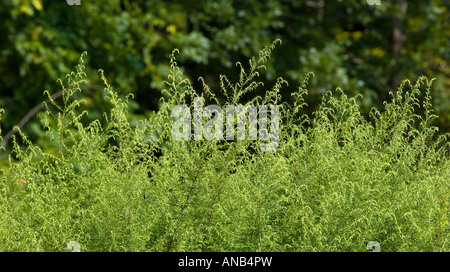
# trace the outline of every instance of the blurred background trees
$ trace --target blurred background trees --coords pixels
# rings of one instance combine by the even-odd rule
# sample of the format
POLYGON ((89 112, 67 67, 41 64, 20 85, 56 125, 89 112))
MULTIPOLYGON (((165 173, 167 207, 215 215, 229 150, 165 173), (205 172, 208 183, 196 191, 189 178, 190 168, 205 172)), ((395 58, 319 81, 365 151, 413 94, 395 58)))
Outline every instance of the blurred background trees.
MULTIPOLYGON (((97 70, 103 69, 108 80, 121 95, 133 93, 135 102, 131 104, 130 117, 136 120, 150 115, 156 110, 169 69, 169 55, 175 47, 181 50, 176 60, 196 88, 201 91, 200 75, 213 90, 218 90, 219 74, 238 77, 239 71, 234 62, 239 61, 246 65, 249 58, 278 37, 283 42, 276 50, 262 78, 267 89, 282 75, 290 84, 284 88, 286 100, 290 99, 289 93, 294 90, 307 72, 312 71, 316 76, 310 80, 307 112, 312 112, 326 91, 340 87, 352 96, 360 92, 364 97, 359 102, 366 115, 372 106, 381 108, 383 101, 389 99, 388 92, 396 90, 401 80, 407 78, 414 81, 421 75, 436 78, 432 92, 435 111, 440 117, 436 123, 442 131, 450 132, 450 21, 448 0, 415 1, 399 0, 381 0, 381 5, 369 5, 366 0, 308 0, 207 0, 169 1, 165 0, 139 1, 113 0, 81 1, 81 5, 70 6, 64 1, 26 0, 1 0, 0 7, 0 107, 6 109, 1 121, 3 137, 37 105, 46 99, 45 90, 57 95, 62 88, 56 79, 62 78, 74 68, 82 52, 88 51, 86 67, 89 79, 79 96, 84 99, 89 110, 88 119, 100 118, 107 106, 103 89, 97 70)), ((39 113, 29 116, 22 128, 31 138, 44 146, 51 146, 42 136, 45 131, 39 126, 39 113)))

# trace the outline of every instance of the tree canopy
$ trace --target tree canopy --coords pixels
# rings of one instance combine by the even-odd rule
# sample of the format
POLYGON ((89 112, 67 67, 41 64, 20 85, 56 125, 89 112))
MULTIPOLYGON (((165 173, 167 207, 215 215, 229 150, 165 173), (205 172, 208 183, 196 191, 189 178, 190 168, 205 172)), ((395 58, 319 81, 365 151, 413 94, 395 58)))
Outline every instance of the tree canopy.
MULTIPOLYGON (((436 79, 433 86, 434 109, 439 117, 437 125, 444 131, 450 131, 450 87, 449 1, 437 0, 422 2, 402 0, 380 1, 381 5, 369 5, 368 1, 241 0, 201 1, 121 1, 115 0, 81 1, 81 5, 68 5, 66 1, 10 0, 2 2, 0 12, 0 49, 0 108, 6 109, 2 121, 3 135, 19 124, 36 140, 43 132, 38 125, 37 113, 30 111, 47 98, 45 90, 57 97, 62 88, 56 80, 72 70, 81 54, 86 50, 88 75, 96 75, 98 69, 102 69, 120 95, 134 93, 136 102, 130 110, 130 118, 151 115, 158 107, 164 80, 169 72, 169 55, 175 47, 181 51, 177 59, 184 72, 200 91, 202 82, 197 79, 201 76, 212 89, 219 87, 219 74, 239 76, 239 68, 234 65, 235 61, 248 59, 278 37, 283 43, 274 53, 273 61, 267 65, 266 82, 269 87, 281 75, 290 83, 285 90, 292 91, 305 74, 311 71, 315 74, 308 88, 310 92, 307 111, 312 112, 326 91, 340 87, 350 94, 363 94, 363 99, 357 102, 366 113, 374 106, 389 98, 389 92, 395 92, 403 78, 414 80, 423 75, 436 79)), ((101 115, 107 106, 101 83, 93 76, 81 87, 87 90, 83 97, 91 109, 89 118, 94 119, 101 115)))

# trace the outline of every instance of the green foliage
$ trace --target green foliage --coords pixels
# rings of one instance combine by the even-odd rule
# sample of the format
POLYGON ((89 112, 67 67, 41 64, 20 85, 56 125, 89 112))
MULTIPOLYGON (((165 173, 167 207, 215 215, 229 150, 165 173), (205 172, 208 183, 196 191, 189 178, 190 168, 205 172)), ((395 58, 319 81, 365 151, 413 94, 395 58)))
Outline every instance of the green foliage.
MULTIPOLYGON (((431 82, 422 76, 414 84, 405 80, 382 110, 372 108, 370 121, 362 116, 358 103, 361 96, 349 97, 340 88, 326 93, 317 111, 311 116, 304 113, 306 88, 312 74, 307 74, 296 91, 292 93, 293 103, 281 102, 280 88, 286 83, 281 77, 262 97, 257 96, 249 102, 258 105, 280 104, 280 147, 274 151, 260 152, 261 140, 223 141, 218 140, 174 141, 170 134, 173 121, 170 111, 175 105, 186 104, 193 108, 193 98, 200 93, 178 67, 174 50, 171 56, 169 76, 161 100, 161 109, 152 117, 132 124, 127 113, 131 97, 121 98, 107 81, 103 71, 98 70, 105 87, 103 93, 111 108, 100 118, 86 124, 80 121, 87 112, 82 110, 82 101, 76 98, 86 77, 83 54, 76 68, 60 84, 64 90, 62 102, 50 100, 41 119, 48 138, 55 146, 55 152, 47 152, 32 142, 19 130, 22 145, 13 137, 14 149, 8 172, 0 177, 0 251, 65 251, 69 241, 78 241, 82 251, 365 251, 368 241, 379 241, 382 251, 449 251, 450 231, 449 219, 450 168, 448 135, 437 135, 432 123, 435 118, 431 103, 431 82), (421 85, 426 86, 425 97, 421 104, 419 97, 421 85), (422 109, 423 115, 416 114, 418 108, 422 109)), ((228 100, 222 104, 203 80, 204 93, 220 106, 241 103, 243 95, 261 88, 260 74, 277 42, 276 41, 250 60, 248 69, 238 62, 240 78, 234 83, 225 75, 221 75, 221 91, 228 100)))
MULTIPOLYGON (((84 100, 90 114, 83 117, 86 123, 102 117, 103 112, 111 110, 102 91, 100 79, 95 72, 101 67, 122 98, 132 91, 136 98, 129 103, 129 114, 134 120, 147 118, 160 107, 159 96, 170 69, 166 58, 173 48, 183 49, 177 58, 184 73, 196 89, 202 89, 202 82, 196 80, 200 75, 211 89, 220 89, 221 80, 215 75, 226 74, 233 81, 239 80, 239 72, 233 65, 235 61, 244 62, 277 37, 283 40, 283 49, 274 53, 274 61, 266 65, 267 70, 260 79, 267 86, 274 84, 278 76, 298 83, 306 72, 314 71, 316 76, 310 80, 306 111, 311 114, 327 91, 341 86, 350 95, 363 94, 363 99, 359 101, 361 112, 367 119, 370 108, 380 106, 398 86, 403 77, 416 81, 415 75, 425 75, 429 78, 436 78, 433 89, 433 107, 440 117, 436 122, 441 131, 450 131, 450 79, 448 35, 450 27, 448 2, 439 0, 425 1, 382 1, 380 6, 369 6, 366 1, 254 0, 190 0, 176 1, 154 0, 150 1, 108 0, 85 1, 79 6, 70 6, 64 1, 20 0, 5 0, 0 3, 0 30, 4 38, 0 39, 0 107, 6 109, 2 121, 3 132, 8 133, 35 106, 46 99, 43 90, 60 91, 54 79, 71 71, 81 52, 87 51, 86 84, 79 86, 85 91, 75 94, 84 100), (399 35, 395 40, 393 34, 397 28, 399 35), (406 12, 398 7, 407 4, 406 12), (400 51, 393 50, 395 44, 399 45, 400 51), (399 22, 398 28, 393 22, 399 22)), ((40 128, 39 118, 30 118, 22 128, 32 140, 36 140, 46 152, 53 147, 53 142, 45 142, 45 132, 40 128)), ((295 85, 283 87, 282 98, 293 104, 290 93, 295 91, 295 85)), ((259 89, 251 94, 264 96, 259 89)), ((0 164, 4 164, 5 157, 0 156, 0 164)), ((11 141, 8 141, 7 150, 11 149, 11 141)))

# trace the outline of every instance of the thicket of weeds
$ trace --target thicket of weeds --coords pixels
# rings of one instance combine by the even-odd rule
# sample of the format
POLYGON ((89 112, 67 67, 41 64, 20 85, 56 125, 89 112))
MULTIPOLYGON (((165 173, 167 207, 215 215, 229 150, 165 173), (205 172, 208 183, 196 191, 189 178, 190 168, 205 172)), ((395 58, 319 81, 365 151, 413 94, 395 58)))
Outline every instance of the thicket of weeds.
POLYGON ((309 73, 293 95, 295 103, 281 103, 280 89, 286 82, 280 78, 274 86, 267 89, 265 97, 256 97, 244 105, 280 105, 280 132, 279 147, 274 151, 260 151, 261 140, 204 140, 176 141, 170 136, 174 120, 170 111, 177 105, 185 104, 193 109, 193 99, 199 93, 207 94, 211 102, 223 107, 240 103, 243 95, 257 88, 265 88, 257 79, 275 46, 276 41, 249 62, 248 69, 238 63, 241 74, 239 81, 234 83, 222 74, 220 92, 213 92, 204 83, 204 90, 195 90, 177 66, 174 53, 171 57, 171 71, 160 110, 151 118, 132 125, 127 117, 127 107, 131 97, 119 98, 100 71, 112 109, 100 119, 88 124, 83 124, 82 100, 74 98, 85 80, 83 54, 75 71, 68 75, 62 101, 50 101, 41 117, 42 123, 55 147, 53 151, 47 151, 32 143, 19 131, 20 137, 13 137, 14 146, 8 170, 2 172, 0 180, 0 251, 66 251, 66 245, 71 241, 79 242, 82 251, 366 251, 367 242, 378 241, 382 251, 450 251, 449 199, 450 167, 447 135, 439 135, 432 122, 435 118, 431 103, 431 81, 422 76, 414 83, 405 80, 391 99, 380 109, 372 109, 369 121, 361 115, 356 97, 349 97, 340 89, 327 92, 318 110, 311 117, 302 113, 309 73), (223 104, 217 97, 219 93, 228 100, 223 104))

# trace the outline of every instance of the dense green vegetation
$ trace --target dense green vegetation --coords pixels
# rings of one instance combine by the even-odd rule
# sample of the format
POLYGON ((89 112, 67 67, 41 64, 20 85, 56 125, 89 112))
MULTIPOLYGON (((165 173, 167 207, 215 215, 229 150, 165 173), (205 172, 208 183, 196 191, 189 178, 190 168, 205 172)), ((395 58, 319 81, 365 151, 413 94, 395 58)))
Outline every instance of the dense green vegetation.
MULTIPOLYGON (((162 0, 142 1, 114 0, 82 1, 81 6, 68 6, 65 1, 19 0, 5 0, 0 3, 0 52, 0 108, 6 109, 1 124, 8 151, 12 148, 8 132, 19 124, 30 139, 49 149, 52 143, 46 142, 36 114, 26 115, 48 97, 42 93, 46 90, 60 98, 61 90, 55 79, 69 73, 83 51, 88 51, 86 83, 81 88, 87 92, 78 93, 91 107, 86 121, 98 119, 108 108, 108 103, 102 95, 102 82, 95 76, 98 69, 102 69, 121 98, 132 92, 135 98, 129 108, 129 117, 137 119, 148 118, 160 107, 159 100, 163 86, 162 82, 169 73, 168 57, 174 48, 180 48, 178 61, 185 74, 198 90, 203 84, 196 79, 201 75, 214 91, 220 87, 219 74, 225 74, 236 81, 239 75, 234 68, 235 61, 245 62, 277 37, 284 41, 281 49, 274 52, 273 62, 267 64, 267 71, 261 79, 267 87, 274 84, 277 77, 282 76, 288 81, 299 82, 307 72, 313 71, 315 75, 310 81, 306 112, 311 113, 316 109, 325 93, 338 87, 352 95, 363 94, 363 99, 358 101, 362 114, 368 117, 371 106, 380 107, 389 97, 389 92, 395 92, 402 79, 416 80, 422 75, 435 79, 432 91, 433 107, 439 117, 435 122, 442 132, 450 132, 449 34, 450 30, 448 1, 436 0, 419 2, 406 0, 382 1, 380 6, 369 6, 365 0, 328 1, 316 0, 268 0, 172 1, 162 0)), ((282 89, 283 97, 287 102, 294 102, 289 94, 295 90, 293 84, 282 89)), ((263 88, 254 93, 262 96, 263 88)), ((7 158, 2 154, 2 166, 7 158)))
POLYGON ((255 0, 149 1, 110 0, 82 1, 80 6, 68 6, 65 1, 4 0, 0 7, 0 251, 66 251, 70 242, 77 242, 83 251, 365 251, 369 241, 379 242, 382 251, 450 251, 449 203, 450 199, 450 86, 449 3, 443 0, 417 2, 407 0, 381 1, 381 5, 368 5, 366 1, 255 0), (227 104, 280 105, 280 143, 275 151, 261 151, 262 140, 208 140, 175 141, 170 133, 174 122, 171 111, 176 105, 187 104, 192 110, 194 97, 202 97, 204 104, 216 104, 225 110, 227 104))
POLYGON ((171 56, 169 72, 159 110, 153 116, 135 122, 128 118, 132 97, 121 98, 100 70, 99 77, 105 85, 101 94, 110 105, 104 115, 84 125, 83 118, 91 112, 84 110, 86 102, 80 87, 88 78, 83 55, 77 68, 59 83, 65 91, 59 101, 50 99, 40 117, 46 140, 55 148, 47 151, 28 140, 25 134, 14 138, 13 155, 17 160, 12 162, 0 181, 0 251, 64 251, 69 241, 79 242, 82 251, 366 251, 367 242, 378 241, 382 251, 450 251, 449 207, 450 189, 450 163, 448 151, 448 135, 438 134, 432 123, 436 118, 431 103, 432 81, 423 76, 413 83, 406 79, 380 108, 372 108, 369 120, 362 115, 357 101, 364 98, 360 95, 352 97, 340 89, 326 92, 317 110, 311 115, 302 112, 308 92, 307 87, 313 75, 308 73, 291 94, 293 103, 282 102, 281 89, 290 84, 280 77, 272 87, 261 84, 265 66, 278 40, 247 62, 236 65, 240 77, 235 81, 222 74, 219 91, 214 91, 205 83, 200 90, 195 88, 176 63, 176 49, 171 56), (264 152, 259 149, 262 140, 224 141, 175 141, 171 136, 172 117, 171 110, 175 105, 186 104, 193 108, 192 98, 199 95, 222 107, 228 103, 235 104, 280 105, 280 143, 277 150, 264 152), (243 101, 244 94, 255 92, 263 87, 265 96, 255 96, 248 102, 243 101), (223 102, 218 98, 220 94, 229 99, 223 102))

